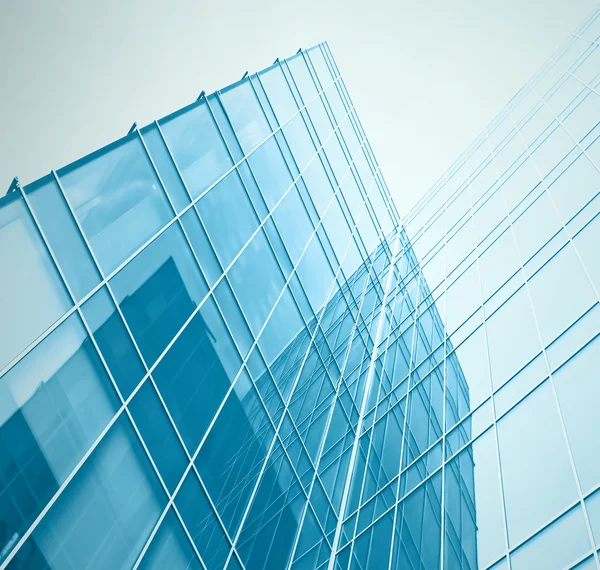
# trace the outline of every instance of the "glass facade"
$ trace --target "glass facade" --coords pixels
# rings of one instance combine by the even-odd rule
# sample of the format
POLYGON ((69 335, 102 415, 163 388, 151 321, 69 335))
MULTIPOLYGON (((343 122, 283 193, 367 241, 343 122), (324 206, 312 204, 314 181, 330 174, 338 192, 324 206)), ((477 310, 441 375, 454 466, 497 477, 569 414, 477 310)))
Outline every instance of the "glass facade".
POLYGON ((306 570, 599 568, 600 528, 600 227, 600 39, 600 19, 594 14, 525 86, 403 221, 399 216, 327 43, 300 52, 128 135, 98 151, 25 187, 14 184, 0 203, 0 315, 0 569, 143 569, 306 570))

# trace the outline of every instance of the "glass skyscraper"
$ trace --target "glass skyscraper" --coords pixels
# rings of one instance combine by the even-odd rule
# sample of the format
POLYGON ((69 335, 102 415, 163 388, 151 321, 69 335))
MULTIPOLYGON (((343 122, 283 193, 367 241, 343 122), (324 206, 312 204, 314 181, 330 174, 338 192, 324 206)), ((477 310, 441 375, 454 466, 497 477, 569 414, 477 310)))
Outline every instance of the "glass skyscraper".
POLYGON ((592 15, 510 102, 404 220, 400 219, 327 43, 300 52, 165 117, 25 187, 15 180, 0 204, 0 569, 14 569, 439 570, 600 569, 600 104, 600 11, 592 15))

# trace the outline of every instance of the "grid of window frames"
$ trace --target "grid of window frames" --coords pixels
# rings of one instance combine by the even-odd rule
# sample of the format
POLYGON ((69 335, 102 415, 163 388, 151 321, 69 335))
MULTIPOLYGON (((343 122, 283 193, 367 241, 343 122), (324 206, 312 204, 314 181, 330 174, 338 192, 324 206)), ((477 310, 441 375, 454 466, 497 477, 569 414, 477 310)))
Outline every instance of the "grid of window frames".
POLYGON ((399 218, 327 44, 320 44, 206 97, 203 93, 195 103, 23 188, 16 184, 0 202, 0 259, 3 266, 0 301, 4 334, 0 352, 0 567, 69 569, 100 568, 283 568, 294 560, 303 566, 316 555, 321 563, 329 559, 343 499, 341 492, 362 420, 363 394, 373 375, 373 359, 392 276, 392 259, 405 238, 398 233, 399 218))
POLYGON ((335 545, 339 567, 357 569, 391 568, 528 570, 534 569, 600 568, 597 550, 600 546, 600 375, 600 29, 600 13, 597 9, 518 93, 403 221, 410 244, 400 274, 416 280, 397 295, 394 309, 402 323, 387 336, 385 350, 376 358, 380 381, 366 408, 360 449, 340 537, 335 545), (402 444, 393 446, 390 436, 402 444))
POLYGON ((599 86, 600 20, 595 12, 516 96, 401 224, 326 43, 275 65, 131 135, 107 149, 6 198, 0 225, 29 247, 7 260, 36 269, 34 277, 15 283, 6 312, 25 324, 2 346, 7 360, 0 386, 12 402, 3 413, 2 443, 9 451, 0 511, 10 522, 0 560, 17 567, 80 568, 135 568, 454 569, 599 568, 600 486, 597 370, 600 366, 600 263, 594 246, 600 242, 599 86), (20 307, 19 294, 39 296, 39 305, 20 307))

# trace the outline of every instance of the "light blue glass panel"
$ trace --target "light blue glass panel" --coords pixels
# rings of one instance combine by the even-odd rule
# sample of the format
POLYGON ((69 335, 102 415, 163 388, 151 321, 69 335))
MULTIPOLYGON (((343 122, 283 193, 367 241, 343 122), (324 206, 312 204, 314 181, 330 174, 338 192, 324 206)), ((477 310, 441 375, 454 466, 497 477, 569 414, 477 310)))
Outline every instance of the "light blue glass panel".
POLYGON ((333 81, 333 78, 320 47, 317 46, 308 50, 306 55, 308 56, 314 67, 321 85, 325 88, 333 81))
POLYGON ((538 388, 498 423, 498 433, 508 529, 509 545, 517 544, 554 517, 577 498, 577 492, 551 386, 548 381, 538 388))
POLYGON ((100 275, 64 198, 53 176, 50 175, 28 186, 24 189, 32 209, 69 285, 76 299, 80 299, 100 282, 100 275))
POLYGON ((15 533, 22 535, 65 480, 119 408, 118 398, 94 347, 76 313, 70 317, 4 376, 0 381, 0 510, 9 537, 15 533))
POLYGON ((233 266, 229 274, 230 281, 252 330, 255 335, 259 332, 284 285, 284 280, 264 232, 260 231, 253 239, 233 266))
POLYGON ((580 263, 572 246, 568 244, 541 269, 531 280, 529 284, 533 306, 543 341, 547 344, 553 340, 570 325, 576 321, 597 299, 587 279, 580 263))
POLYGON ((280 149, 275 138, 271 138, 262 145, 249 157, 248 161, 266 204, 271 211, 275 205, 291 185, 293 180, 280 149))
POLYGON ((250 200, 245 190, 241 178, 235 170, 222 180, 202 198, 197 204, 198 211, 223 267, 227 267, 238 253, 258 226, 258 221, 250 200))
POLYGON ((147 380, 128 405, 134 421, 165 484, 171 493, 173 493, 182 476, 188 461, 180 442, 151 382, 147 380))
POLYGON ((600 489, 585 499, 585 507, 587 511, 591 529, 593 538, 596 544, 600 543, 600 489))
POLYGON ((223 175, 233 164, 224 142, 212 117, 206 102, 202 101, 183 112, 160 122, 160 126, 168 146, 180 171, 188 189, 193 198, 197 197, 223 175))
POLYGON ((305 105, 318 94, 317 88, 305 61, 303 54, 298 54, 286 60, 286 62, 293 76, 296 85, 301 95, 305 105))
POLYGON ((600 255, 598 255, 598 245, 600 242, 600 215, 597 215, 580 233, 575 236, 574 241, 575 246, 588 276, 595 288, 596 292, 600 292, 600 255))
POLYGON ((105 274, 109 274, 168 222, 173 216, 172 209, 137 133, 133 133, 127 137, 59 171, 58 176, 82 228, 105 274))
POLYGON ((561 175, 549 188, 549 193, 557 207, 563 222, 567 222, 592 198, 597 194, 600 181, 600 175, 597 170, 584 154, 580 154, 561 175))
POLYGON ((33 533, 33 539, 44 558, 48 567, 54 570, 72 570, 76 568, 97 569, 128 569, 132 567, 158 519, 166 502, 166 498, 135 434, 126 417, 122 415, 117 421, 50 510, 33 533))
POLYGON ((239 355, 212 298, 205 302, 201 309, 195 315, 155 369, 153 375, 159 390, 190 454, 196 450, 206 430, 213 418, 241 364, 239 355))
POLYGON ((202 269, 205 278, 210 285, 213 285, 223 272, 222 267, 220 263, 197 214, 195 208, 191 208, 182 215, 181 222, 202 269))
POLYGON ((37 337, 70 308, 71 300, 51 258, 46 249, 23 200, 17 192, 0 199, 0 260, 3 276, 11 276, 0 280, 0 312, 4 324, 10 328, 10 334, 4 334, 0 347, 0 369, 4 367, 37 337))
POLYGON ((494 389, 498 388, 517 372, 541 350, 538 333, 526 289, 522 288, 488 319, 486 324, 487 330, 491 372, 494 389), (513 326, 516 322, 520 323, 518 327, 513 326))
POLYGON ((194 471, 190 470, 175 500, 176 505, 187 528, 207 568, 222 568, 225 563, 230 547, 222 528, 216 517, 205 493, 194 471))
POLYGON ((247 154, 265 140, 271 133, 271 129, 258 100, 249 79, 245 79, 219 92, 220 97, 243 151, 247 154))
POLYGON ((170 509, 161 524, 139 566, 140 570, 201 570, 202 567, 193 550, 174 511, 170 509))
POLYGON ((316 153, 316 149, 315 144, 307 128, 305 121, 304 113, 296 115, 282 129, 293 155, 297 165, 300 171, 304 170, 316 153))
POLYGON ((208 289, 181 229, 177 224, 173 224, 112 279, 110 284, 130 329, 147 364, 152 365, 206 294, 208 289))
POLYGON ((563 226, 552 203, 551 199, 547 193, 543 193, 538 198, 517 220, 513 222, 513 229, 516 239, 520 257, 524 264, 563 226))
POLYGON ((511 554, 511 570, 529 570, 536 567, 551 570, 561 570, 582 556, 590 550, 591 546, 588 536, 585 520, 580 505, 564 515, 511 554))
POLYGON ((126 399, 141 380, 145 373, 145 369, 121 318, 107 290, 103 287, 83 305, 82 312, 103 357, 124 399, 126 399))
POLYGON ((278 63, 259 73, 259 77, 275 113, 279 123, 282 124, 288 120, 298 109, 297 105, 281 68, 278 63))
POLYGON ((292 188, 274 212, 273 217, 280 233, 292 262, 295 264, 299 258, 307 244, 311 236, 314 229, 305 207, 296 189, 292 188))
POLYGON ((309 300, 314 312, 318 313, 325 302, 334 279, 334 275, 317 236, 315 235, 310 242, 308 248, 299 264, 297 271, 306 291, 309 300))
POLYGON ((166 146, 160 131, 156 123, 152 124, 142 129, 140 133, 161 179, 166 191, 170 198, 176 211, 180 212, 184 207, 190 203, 190 198, 166 146))
POLYGON ((600 439, 594 436, 600 428, 600 419, 598 415, 598 404, 600 397, 600 385, 597 374, 600 369, 600 336, 586 346, 554 374, 554 378, 558 397, 570 445, 582 490, 585 493, 600 483, 600 473, 598 469, 598 457, 600 457, 600 439))

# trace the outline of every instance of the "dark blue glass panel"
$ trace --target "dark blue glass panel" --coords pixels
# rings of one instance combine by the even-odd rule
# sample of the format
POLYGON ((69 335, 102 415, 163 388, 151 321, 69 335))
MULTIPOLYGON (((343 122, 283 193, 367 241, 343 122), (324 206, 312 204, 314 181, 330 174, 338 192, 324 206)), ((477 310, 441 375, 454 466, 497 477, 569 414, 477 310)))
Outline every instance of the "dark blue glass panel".
POLYGON ((161 524, 139 566, 140 570, 201 570, 202 567, 192 548, 174 511, 170 509, 161 524))
POLYGON ((5 521, 8 537, 16 533, 21 536, 49 501, 118 410, 119 401, 101 361, 77 314, 70 317, 22 360, 0 379, 0 419, 0 519, 5 521))
POLYGON ((145 373, 145 369, 126 328, 107 290, 104 286, 82 306, 82 312, 103 357, 124 399, 128 397, 143 377, 145 373))
POLYGON ((263 466, 274 432, 269 420, 247 373, 242 373, 236 383, 234 389, 229 396, 196 460, 196 465, 201 476, 221 518, 230 535, 234 535, 238 528, 255 483, 263 466))
POLYGON ((183 325, 206 294, 208 289, 181 229, 177 224, 173 224, 111 280, 111 285, 124 316, 140 350, 147 364, 152 365, 183 325))
POLYGON ((223 567, 229 553, 230 545, 202 487, 194 471, 190 470, 175 500, 176 505, 187 528, 207 568, 219 568, 223 567))
POLYGON ((209 299, 193 318, 169 350, 153 372, 153 377, 175 423, 190 453, 195 452, 208 426, 213 418, 241 364, 239 356, 220 316, 213 300, 209 299))
POLYGON ((185 453, 162 404, 151 382, 147 380, 128 406, 134 421, 165 484, 172 494, 175 489, 188 463, 185 453))
POLYGON ((34 542, 45 564, 24 565, 28 568, 50 568, 54 570, 72 570, 76 568, 97 569, 128 569, 133 566, 161 513, 166 503, 166 497, 135 433, 124 413, 113 426, 35 530, 30 541, 34 542))

